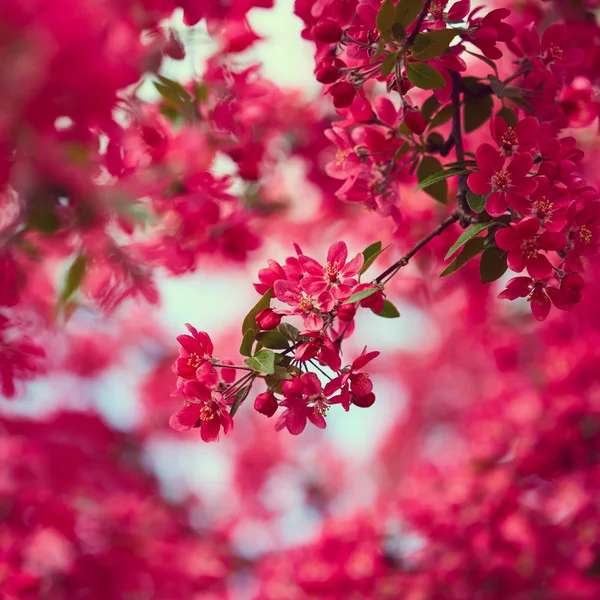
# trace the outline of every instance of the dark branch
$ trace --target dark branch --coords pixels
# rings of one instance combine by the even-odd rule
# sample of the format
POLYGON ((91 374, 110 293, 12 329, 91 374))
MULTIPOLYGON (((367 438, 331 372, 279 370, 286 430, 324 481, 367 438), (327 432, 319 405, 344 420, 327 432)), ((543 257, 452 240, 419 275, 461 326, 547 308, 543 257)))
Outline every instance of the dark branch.
POLYGON ((432 0, 425 0, 424 6, 419 15, 416 22, 415 26, 406 40, 405 44, 405 48, 409 48, 414 42, 422 26, 424 20, 429 12, 430 7, 432 0))

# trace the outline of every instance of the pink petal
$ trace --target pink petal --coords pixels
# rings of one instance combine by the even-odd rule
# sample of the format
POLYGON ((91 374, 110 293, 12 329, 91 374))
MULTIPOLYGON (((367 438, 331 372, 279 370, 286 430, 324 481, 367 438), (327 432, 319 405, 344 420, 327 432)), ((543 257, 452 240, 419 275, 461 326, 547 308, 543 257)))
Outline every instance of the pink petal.
POLYGON ((495 234, 495 239, 497 246, 503 250, 515 252, 520 249, 522 242, 521 236, 511 227, 506 227, 498 230, 495 234))
POLYGON ((524 178, 529 172, 533 164, 533 159, 530 153, 525 152, 514 155, 506 170, 511 176, 511 180, 518 180, 524 178))
POLYGON ((321 316, 314 313, 310 313, 304 317, 304 325, 308 331, 320 331, 323 326, 323 320, 321 316))
POLYGON ((521 145, 529 144, 536 141, 539 131, 539 121, 534 117, 526 117, 515 125, 515 133, 521 145))
POLYGON ((186 431, 193 427, 198 420, 200 415, 200 409, 199 405, 192 405, 185 405, 179 412, 173 414, 170 419, 169 424, 171 427, 177 431, 186 431))
POLYGON ((516 226, 517 231, 521 237, 525 239, 533 237, 538 231, 540 226, 540 222, 538 218, 533 216, 529 216, 522 219, 516 226))
POLYGON ((510 269, 515 272, 522 272, 527 265, 527 260, 525 256, 520 252, 509 252, 507 259, 507 263, 510 269))
POLYGON ((325 429, 326 427, 326 422, 324 418, 321 414, 311 411, 308 415, 308 419, 317 427, 321 429, 325 429))
POLYGON ((506 212, 507 206, 505 194, 497 191, 489 195, 486 201, 486 210, 490 215, 494 217, 503 215, 506 212))
MULTIPOLYGON (((504 158, 499 151, 490 144, 484 143, 479 146, 476 151, 476 162, 479 169, 487 175, 491 175, 501 170, 504 163, 504 158)), ((474 192, 478 194, 483 192, 474 192)))
POLYGON ((323 268, 317 261, 305 255, 300 255, 298 259, 301 266, 304 271, 309 274, 315 276, 320 276, 322 277, 324 273, 323 268))
POLYGON ((220 423, 219 419, 215 417, 215 418, 208 420, 201 421, 200 430, 201 437, 204 442, 215 442, 219 440, 220 423))
POLYGON ((483 195, 488 194, 491 190, 491 183, 490 176, 480 171, 472 172, 468 177, 468 186, 475 194, 479 194, 483 195))
POLYGON ((348 254, 348 250, 346 245, 343 241, 338 241, 331 245, 328 251, 327 256, 327 262, 333 266, 337 262, 338 268, 343 267, 346 262, 348 254))
POLYGON ((549 250, 560 251, 564 249, 568 243, 568 239, 566 235, 562 233, 545 231, 540 236, 537 240, 537 246, 545 250, 549 250))
POLYGON ((342 279, 349 278, 353 277, 358 274, 364 263, 364 257, 362 253, 358 253, 342 270, 340 275, 342 279))
POLYGON ((532 258, 527 261, 527 271, 531 277, 537 280, 542 280, 552 276, 552 267, 546 256, 539 254, 533 258, 532 258))
POLYGON ((290 434, 294 435, 298 435, 302 433, 306 426, 306 410, 288 410, 285 421, 286 426, 290 434))

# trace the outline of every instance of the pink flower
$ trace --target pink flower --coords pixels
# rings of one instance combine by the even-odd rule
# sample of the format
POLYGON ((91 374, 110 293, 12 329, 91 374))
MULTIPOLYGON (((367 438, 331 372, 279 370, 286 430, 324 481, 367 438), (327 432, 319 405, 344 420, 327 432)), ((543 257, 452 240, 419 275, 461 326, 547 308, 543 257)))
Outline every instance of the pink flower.
POLYGON ((285 399, 279 404, 286 408, 277 421, 275 426, 276 432, 286 428, 293 435, 299 435, 305 429, 307 420, 323 430, 326 426, 325 416, 329 408, 329 404, 323 392, 320 381, 315 373, 305 373, 299 377, 295 377, 291 380, 282 381, 282 388, 285 399))
POLYGON ((272 392, 268 391, 260 394, 256 397, 254 404, 254 409, 258 412, 270 418, 270 417, 274 415, 277 410, 279 406, 276 398, 272 392))
POLYGON ((211 340, 209 336, 206 332, 199 332, 189 324, 185 324, 192 336, 185 334, 177 337, 177 341, 181 344, 180 352, 180 357, 176 360, 173 366, 173 371, 178 375, 184 379, 192 379, 196 378, 198 369, 210 361, 214 348, 211 340))
POLYGON ((169 422, 170 426, 177 431, 186 431, 194 427, 199 427, 202 440, 206 442, 214 442, 218 441, 221 427, 226 437, 233 430, 233 421, 227 410, 222 394, 212 391, 205 385, 197 381, 189 381, 184 385, 183 394, 186 398, 183 408, 172 416, 169 422))
POLYGON ((535 217, 526 217, 517 224, 513 224, 509 227, 500 229, 496 232, 495 239, 499 248, 508 251, 507 265, 515 272, 521 272, 526 268, 531 277, 538 280, 542 280, 551 277, 553 270, 548 258, 539 251, 562 251, 569 241, 563 233, 546 231, 538 236, 540 221, 535 217))
POLYGON ((318 297, 314 297, 303 292, 300 287, 286 280, 277 280, 274 286, 275 297, 279 300, 293 307, 292 309, 280 309, 276 311, 280 314, 295 315, 302 315, 304 322, 304 326, 310 331, 318 331, 322 329, 324 323, 322 313, 330 312, 333 308, 334 304, 334 300, 332 294, 328 291, 321 293, 318 297))
POLYGON ((541 54, 542 60, 553 68, 557 68, 562 69, 575 67, 583 61, 584 53, 582 49, 571 47, 569 40, 569 32, 564 24, 557 23, 547 28, 542 35, 541 44, 541 54))
POLYGON ((521 213, 527 213, 530 209, 530 203, 525 199, 536 189, 537 183, 535 179, 527 176, 533 164, 533 160, 530 154, 526 153, 515 154, 508 166, 504 169, 505 158, 492 146, 486 143, 479 146, 476 152, 476 160, 479 171, 470 174, 468 178, 468 185, 475 194, 489 195, 486 202, 486 211, 493 216, 499 216, 505 213, 508 206, 521 213))
POLYGON ((352 294, 352 286, 356 285, 356 280, 352 278, 359 273, 364 261, 362 253, 357 254, 350 262, 346 263, 348 256, 347 245, 343 242, 336 242, 328 249, 326 265, 322 266, 315 260, 305 255, 301 255, 298 259, 302 268, 306 275, 300 282, 301 287, 308 295, 317 296, 329 290, 336 300, 345 300, 352 294))
POLYGON ((534 117, 527 117, 518 122, 514 127, 509 127, 505 120, 498 116, 490 120, 490 128, 492 137, 499 147, 501 152, 506 156, 511 156, 513 152, 529 150, 536 142, 539 130, 539 121, 534 117))

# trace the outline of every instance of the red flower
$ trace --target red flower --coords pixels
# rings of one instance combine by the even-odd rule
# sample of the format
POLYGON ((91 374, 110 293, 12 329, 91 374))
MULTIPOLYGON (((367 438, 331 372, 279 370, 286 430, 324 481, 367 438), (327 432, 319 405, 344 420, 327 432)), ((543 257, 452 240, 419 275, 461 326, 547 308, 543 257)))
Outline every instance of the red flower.
POLYGON ((531 277, 538 280, 542 280, 551 276, 553 271, 552 266, 547 257, 539 252, 543 250, 562 251, 569 241, 563 233, 546 231, 538 236, 540 221, 535 217, 526 217, 517 224, 513 224, 509 227, 498 230, 495 235, 496 243, 502 250, 508 251, 507 265, 515 272, 521 272, 526 268, 531 277))
POLYGON ((359 273, 364 261, 362 253, 357 254, 350 262, 346 263, 348 256, 347 245, 343 242, 336 242, 328 249, 326 265, 322 266, 315 260, 305 255, 301 255, 298 259, 303 270, 307 274, 301 281, 300 286, 308 295, 317 296, 329 290, 334 298, 338 300, 345 300, 352 294, 352 286, 356 285, 356 280, 352 278, 359 273))
POLYGON ((513 152, 529 150, 536 142, 539 130, 539 121, 534 117, 527 117, 518 122, 514 127, 509 127, 505 120, 498 116, 490 120, 490 128, 492 137, 499 147, 501 152, 506 156, 511 156, 513 152))
POLYGON ((530 211, 530 203, 525 199, 538 187, 535 179, 527 176, 533 164, 533 160, 530 154, 526 153, 515 154, 508 166, 504 169, 505 158, 490 144, 481 144, 476 152, 476 160, 479 171, 470 174, 468 178, 468 185, 474 193, 484 195, 490 194, 486 202, 486 211, 493 216, 499 216, 505 213, 508 206, 521 213, 526 213, 530 211))
POLYGON ((186 398, 183 409, 172 415, 169 423, 172 428, 178 431, 186 431, 193 427, 199 427, 202 440, 206 442, 217 442, 219 437, 221 427, 226 437, 233 430, 233 421, 227 410, 222 394, 212 391, 205 385, 197 381, 189 381, 184 385, 183 394, 186 398))
POLYGON ((189 324, 185 325, 192 335, 183 334, 177 337, 177 341, 181 344, 180 352, 180 356, 175 362, 173 366, 173 370, 176 374, 185 379, 192 379, 196 378, 197 370, 211 359, 214 348, 211 340, 209 336, 206 332, 199 332, 189 324))
POLYGON ((286 280, 275 281, 274 290, 277 299, 293 307, 292 309, 281 309, 275 312, 290 315, 302 315, 304 322, 304 326, 310 331, 318 331, 322 329, 323 325, 323 320, 322 313, 332 311, 334 304, 332 294, 328 291, 322 293, 316 298, 305 293, 297 285, 293 284, 286 280))

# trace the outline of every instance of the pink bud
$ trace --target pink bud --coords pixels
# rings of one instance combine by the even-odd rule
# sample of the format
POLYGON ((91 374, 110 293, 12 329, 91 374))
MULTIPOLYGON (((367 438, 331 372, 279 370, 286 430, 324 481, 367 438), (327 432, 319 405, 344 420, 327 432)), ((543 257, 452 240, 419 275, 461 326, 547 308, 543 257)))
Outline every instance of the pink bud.
POLYGON ((263 392, 256 397, 254 404, 254 409, 258 412, 268 417, 272 417, 277 410, 279 405, 275 396, 270 392, 263 392))
POLYGON ((338 43, 343 34, 343 31, 339 24, 329 18, 321 20, 312 28, 311 32, 314 40, 319 42, 328 43, 338 43))
POLYGON ((420 111, 408 109, 404 119, 406 125, 410 131, 418 135, 424 132, 426 126, 424 118, 420 111))
POLYGON ((352 321, 356 313, 356 306, 353 304, 344 304, 339 307, 338 312, 338 319, 342 322, 348 322, 352 321))
POLYGON ((336 108, 345 108, 351 105, 354 99, 356 92, 354 86, 348 82, 342 81, 333 85, 329 90, 333 97, 333 103, 336 108))
POLYGON ((327 66, 316 71, 316 80, 321 83, 326 84, 330 84, 335 82, 340 76, 340 71, 338 67, 332 66, 327 66))
POLYGON ((164 53, 172 59, 177 60, 181 60, 185 58, 185 51, 184 47, 179 38, 175 32, 171 32, 170 38, 165 47, 164 48, 164 53))
POLYGON ((261 330, 270 330, 274 329, 278 326, 281 321, 282 315, 276 314, 271 308, 260 311, 256 316, 256 322, 261 330))

